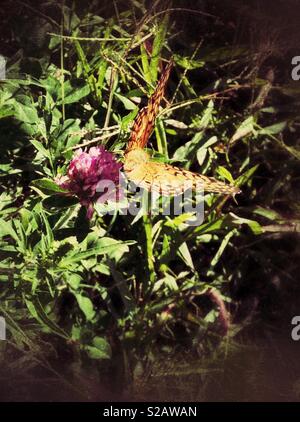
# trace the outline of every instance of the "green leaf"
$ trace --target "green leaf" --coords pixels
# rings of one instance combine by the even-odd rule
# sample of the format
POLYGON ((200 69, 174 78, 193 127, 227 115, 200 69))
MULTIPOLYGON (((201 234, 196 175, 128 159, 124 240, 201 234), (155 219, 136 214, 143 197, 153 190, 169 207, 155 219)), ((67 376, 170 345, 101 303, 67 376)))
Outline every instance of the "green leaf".
POLYGON ((276 211, 269 209, 261 207, 257 207, 257 208, 253 210, 253 213, 264 217, 270 220, 274 221, 281 220, 281 216, 276 211))
POLYGON ((49 248, 51 247, 54 240, 54 237, 52 229, 46 216, 43 210, 40 214, 41 215, 42 221, 43 221, 46 232, 45 243, 46 241, 46 247, 49 248))
POLYGON ((189 157, 194 155, 194 151, 199 149, 200 148, 199 144, 203 137, 203 132, 197 132, 193 137, 191 141, 189 141, 177 149, 174 154, 172 158, 175 160, 179 161, 185 159, 189 159, 189 157))
POLYGON ((15 118, 20 121, 23 129, 30 135, 36 134, 45 133, 45 126, 43 121, 39 117, 35 108, 33 104, 31 105, 26 105, 15 101, 14 105, 15 111, 15 118))
POLYGON ((214 233, 219 231, 223 226, 225 217, 224 216, 222 217, 203 224, 202 225, 197 227, 192 230, 191 236, 210 233, 214 233))
POLYGON ((160 280, 172 291, 178 291, 178 286, 175 277, 174 277, 168 273, 166 273, 165 277, 162 279, 160 280))
POLYGON ((12 106, 8 105, 1 105, 0 112, 0 119, 3 118, 10 117, 14 115, 14 110, 12 106))
POLYGON ((233 213, 231 213, 229 214, 231 218, 233 223, 237 225, 243 224, 247 224, 253 233, 253 234, 257 235, 262 233, 262 228, 260 224, 257 221, 244 218, 238 216, 233 213))
POLYGON ((208 127, 212 120, 214 109, 214 104, 213 100, 210 100, 207 105, 199 124, 199 128, 201 129, 205 129, 208 127))
POLYGON ((33 317, 45 327, 57 335, 65 339, 69 339, 69 337, 67 333, 63 330, 53 321, 49 318, 41 304, 38 298, 28 298, 24 297, 25 302, 28 309, 33 317))
POLYGON ((78 274, 73 274, 69 275, 69 273, 65 278, 67 283, 71 286, 72 289, 77 290, 79 286, 82 281, 82 277, 78 274))
POLYGON ((115 93, 115 97, 119 99, 122 103, 124 106, 126 110, 134 110, 136 109, 136 105, 129 99, 121 94, 115 93))
POLYGON ((209 125, 212 119, 214 108, 214 104, 211 99, 208 104, 200 121, 197 127, 199 127, 199 131, 193 136, 192 140, 186 143, 182 146, 177 149, 173 155, 173 159, 179 160, 184 158, 189 159, 193 159, 197 151, 204 149, 206 149, 217 141, 217 137, 212 137, 207 140, 201 145, 202 140, 204 135, 204 131, 209 125))
POLYGON ((145 46, 143 42, 140 46, 141 55, 142 65, 143 69, 144 77, 147 83, 151 84, 151 76, 149 64, 148 55, 145 46))
POLYGON ((57 101, 57 105, 63 102, 65 104, 70 104, 75 103, 82 99, 82 98, 87 96, 90 92, 90 88, 89 85, 85 85, 81 87, 72 87, 69 81, 65 84, 65 96, 64 98, 57 101))
POLYGON ((250 116, 240 124, 236 131, 230 140, 230 142, 231 144, 244 137, 254 132, 254 117, 252 116, 250 116))
POLYGON ((5 237, 3 236, 10 235, 17 243, 19 240, 18 236, 17 234, 13 228, 11 222, 6 222, 5 220, 1 219, 0 220, 0 238, 5 237))
POLYGON ((111 357, 111 348, 108 342, 105 338, 97 336, 95 337, 94 337, 92 342, 92 346, 88 345, 84 345, 83 347, 84 349, 88 354, 91 359, 100 359, 98 360, 106 359, 110 359, 111 357))
POLYGON ((83 252, 78 253, 74 253, 70 256, 64 257, 60 262, 58 266, 68 268, 69 265, 89 258, 93 256, 98 256, 100 255, 116 253, 120 247, 123 247, 127 245, 131 245, 137 243, 134 241, 124 241, 126 242, 119 241, 115 241, 110 244, 100 245, 96 247, 83 252))
POLYGON ((120 130, 123 131, 127 131, 128 129, 129 124, 131 124, 136 116, 138 112, 139 108, 135 106, 135 108, 127 115, 122 118, 121 122, 121 126, 120 130))
POLYGON ((256 171, 259 166, 259 164, 257 164, 249 169, 244 173, 236 179, 235 184, 235 185, 240 186, 244 185, 245 184, 250 180, 256 171))
POLYGON ((47 195, 50 195, 56 193, 66 193, 66 190, 63 189, 56 184, 53 180, 45 178, 41 178, 43 179, 38 179, 33 181, 31 184, 31 186, 38 188, 39 190, 47 195))
POLYGON ((160 22, 158 27, 155 33, 155 37, 154 37, 151 55, 150 66, 151 79, 153 83, 155 83, 157 79, 157 72, 159 68, 160 53, 161 53, 165 40, 167 32, 168 27, 169 15, 165 14, 164 18, 160 22))
POLYGON ((34 145, 34 146, 42 155, 43 156, 49 159, 51 158, 50 152, 44 147, 42 143, 36 140, 33 139, 29 141, 34 145))
POLYGON ((238 230, 234 229, 229 232, 226 235, 222 241, 220 246, 218 250, 215 255, 211 261, 210 266, 210 268, 213 268, 219 261, 229 242, 232 237, 236 234, 237 234, 237 231, 238 230))
POLYGON ((129 248, 128 246, 129 244, 133 244, 136 242, 128 243, 124 243, 112 238, 108 237, 103 237, 99 239, 97 239, 95 246, 98 248, 107 248, 107 252, 106 253, 109 258, 114 259, 117 263, 125 253, 129 252, 129 248))
POLYGON ((187 266, 193 269, 194 269, 194 264, 191 256, 190 251, 188 247, 186 242, 183 242, 179 247, 177 254, 180 256, 187 266))
POLYGON ((264 135, 273 135, 277 134, 281 132, 286 128, 287 124, 286 120, 282 122, 280 122, 273 125, 262 128, 258 131, 259 134, 264 135))
POLYGON ((174 60, 176 64, 187 70, 190 70, 202 68, 205 64, 206 63, 202 60, 192 59, 190 57, 186 57, 175 54, 174 56, 174 60))
POLYGON ((208 148, 214 144, 218 141, 218 137, 214 136, 210 138, 202 145, 201 145, 197 151, 197 159, 200 166, 202 166, 206 157, 208 150, 208 148))
POLYGON ((218 317, 218 314, 215 309, 213 309, 205 316, 204 320, 208 323, 214 323, 218 317))
POLYGON ((217 172, 220 176, 224 178, 232 184, 234 183, 234 180, 231 174, 226 168, 222 166, 218 166, 217 168, 217 172))
POLYGON ((91 321, 95 317, 96 313, 94 309, 92 301, 89 298, 82 295, 78 293, 75 293, 75 296, 77 300, 79 306, 81 310, 84 314, 87 320, 87 321, 91 321))

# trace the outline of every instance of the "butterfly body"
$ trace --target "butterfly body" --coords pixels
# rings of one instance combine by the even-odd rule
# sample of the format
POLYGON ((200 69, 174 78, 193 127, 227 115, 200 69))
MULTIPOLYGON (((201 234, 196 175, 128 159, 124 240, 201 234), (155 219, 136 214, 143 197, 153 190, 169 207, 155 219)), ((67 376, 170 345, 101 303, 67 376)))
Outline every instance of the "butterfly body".
POLYGON ((148 167, 150 157, 148 153, 142 149, 138 148, 127 152, 125 155, 124 168, 125 173, 128 179, 134 181, 138 185, 143 179, 145 175, 145 171, 148 167))
POLYGON ((239 188, 234 186, 228 185, 211 177, 209 177, 167 164, 156 162, 152 160, 148 153, 143 149, 147 143, 155 124, 155 119, 158 113, 160 102, 164 95, 165 87, 172 65, 171 61, 164 71, 153 94, 150 98, 147 106, 140 110, 135 120, 127 148, 125 152, 124 170, 128 179, 132 181, 137 185, 150 191, 154 191, 166 196, 182 194, 186 189, 191 189, 198 190, 203 189, 206 191, 231 195, 234 195, 240 192, 239 188))

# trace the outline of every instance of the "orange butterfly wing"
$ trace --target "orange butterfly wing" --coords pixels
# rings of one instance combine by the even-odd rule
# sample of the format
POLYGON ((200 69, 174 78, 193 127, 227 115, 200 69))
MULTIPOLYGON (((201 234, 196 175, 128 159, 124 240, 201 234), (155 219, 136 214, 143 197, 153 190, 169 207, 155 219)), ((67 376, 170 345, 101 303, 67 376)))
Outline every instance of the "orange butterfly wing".
POLYGON ((143 150, 153 130, 160 103, 164 95, 165 87, 169 77, 173 63, 171 60, 164 70, 154 92, 150 98, 147 106, 141 109, 135 120, 125 154, 125 159, 124 168, 128 178, 134 182, 139 186, 148 190, 152 190, 163 195, 177 195, 183 192, 188 186, 195 189, 200 184, 205 191, 224 194, 235 195, 241 191, 238 187, 228 185, 213 178, 198 174, 166 164, 158 163, 151 160, 146 151, 143 150))
POLYGON ((144 170, 143 175, 140 179, 138 185, 150 191, 154 191, 166 196, 183 194, 182 193, 187 189, 197 190, 202 189, 207 192, 211 192, 230 195, 234 195, 240 193, 240 189, 236 186, 228 185, 212 177, 207 176, 176 167, 171 165, 149 161, 144 170))
POLYGON ((164 97, 165 89, 170 73, 171 69, 173 65, 173 61, 171 60, 166 67, 163 72, 154 92, 150 98, 148 104, 140 110, 135 120, 131 133, 126 152, 138 148, 144 148, 153 130, 156 118, 159 110, 159 106, 162 99, 164 97))

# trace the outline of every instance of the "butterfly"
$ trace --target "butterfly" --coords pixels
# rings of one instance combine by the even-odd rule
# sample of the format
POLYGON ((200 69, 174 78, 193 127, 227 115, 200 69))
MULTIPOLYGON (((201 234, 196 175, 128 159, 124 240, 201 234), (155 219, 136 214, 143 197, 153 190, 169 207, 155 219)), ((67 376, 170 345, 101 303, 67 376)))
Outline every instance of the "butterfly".
POLYGON ((238 187, 226 184, 214 178, 199 174, 167 164, 162 163, 152 160, 148 152, 144 149, 153 130, 161 101, 164 97, 165 89, 173 64, 172 59, 165 68, 157 85, 146 106, 140 110, 135 120, 124 156, 124 170, 127 178, 138 186, 147 190, 156 192, 164 196, 169 196, 178 195, 184 192, 188 187, 197 190, 199 187, 205 191, 230 195, 234 195, 241 192, 238 187))

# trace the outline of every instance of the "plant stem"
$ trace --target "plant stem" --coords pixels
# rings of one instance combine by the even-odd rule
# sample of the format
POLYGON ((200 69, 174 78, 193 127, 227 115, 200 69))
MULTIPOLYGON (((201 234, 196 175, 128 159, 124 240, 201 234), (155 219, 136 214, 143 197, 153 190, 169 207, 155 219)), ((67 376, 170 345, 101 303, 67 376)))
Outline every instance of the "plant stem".
POLYGON ((108 127, 112 110, 112 106, 114 91, 114 85, 116 73, 116 69, 114 68, 113 67, 111 71, 110 82, 110 90, 108 103, 106 116, 104 124, 104 128, 108 127))
POLYGON ((166 136, 164 129, 163 123, 161 119, 157 118, 156 123, 155 131, 156 137, 157 142, 158 152, 165 156, 167 158, 169 158, 168 152, 168 148, 166 136))
POLYGON ((151 284, 155 281, 156 277, 154 265, 154 261, 152 243, 152 223, 150 215, 148 213, 143 216, 143 220, 146 239, 146 246, 147 262, 149 275, 149 279, 151 284))
POLYGON ((61 72, 60 78, 61 86, 62 106, 62 118, 64 122, 65 120, 65 107, 64 100, 65 96, 64 83, 64 40, 63 36, 64 30, 64 12, 63 14, 64 8, 64 0, 62 2, 62 7, 61 26, 60 30, 61 32, 60 51, 61 72))

